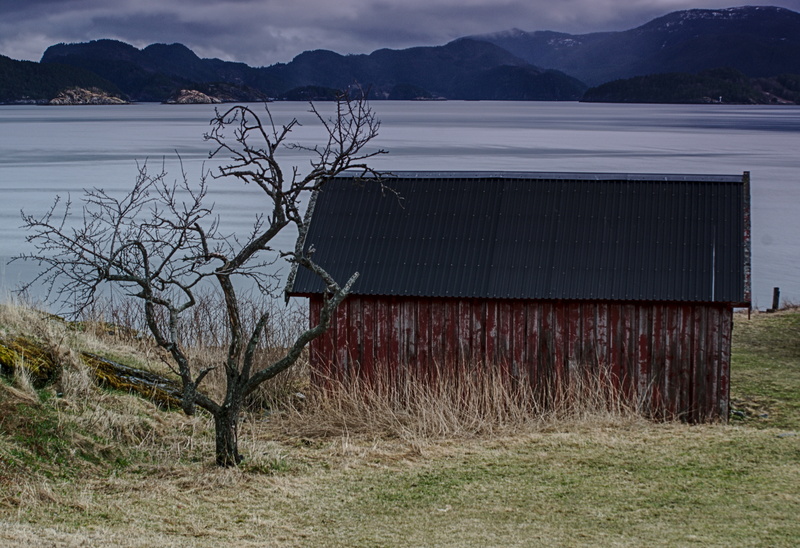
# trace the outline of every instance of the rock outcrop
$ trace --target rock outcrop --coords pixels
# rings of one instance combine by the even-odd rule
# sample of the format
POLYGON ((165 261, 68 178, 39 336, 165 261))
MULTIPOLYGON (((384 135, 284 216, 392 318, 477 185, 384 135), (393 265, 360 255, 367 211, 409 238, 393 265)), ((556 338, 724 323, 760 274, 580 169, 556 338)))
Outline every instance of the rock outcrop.
MULTIPOLYGON (((180 408, 181 388, 178 380, 165 377, 154 372, 136 368, 116 362, 89 352, 80 352, 80 360, 89 370, 95 383, 102 387, 134 393, 165 408, 180 408)), ((32 337, 21 335, 9 338, 0 338, 0 375, 13 379, 16 369, 23 368, 34 388, 42 388, 58 381, 65 365, 63 359, 52 348, 32 337)))
POLYGON ((206 94, 196 90, 186 89, 182 89, 164 102, 168 104, 217 104, 222 102, 220 99, 206 94))
POLYGON ((50 105, 105 105, 128 104, 128 101, 116 96, 111 95, 103 91, 96 88, 88 89, 75 87, 63 90, 54 98, 47 103, 50 105))

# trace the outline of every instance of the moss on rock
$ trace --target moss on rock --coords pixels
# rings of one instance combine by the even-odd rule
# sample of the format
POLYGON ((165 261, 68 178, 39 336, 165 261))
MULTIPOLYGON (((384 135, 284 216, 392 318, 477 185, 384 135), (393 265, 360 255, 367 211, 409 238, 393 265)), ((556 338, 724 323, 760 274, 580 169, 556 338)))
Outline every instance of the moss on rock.
MULTIPOLYGON (((179 408, 181 390, 178 382, 152 372, 127 366, 88 352, 83 352, 80 357, 92 374, 96 383, 103 387, 137 394, 163 407, 172 408, 179 408)), ((63 369, 63 365, 45 345, 30 337, 24 336, 17 336, 0 341, 0 373, 11 378, 19 366, 25 369, 35 388, 42 388, 58 380, 63 369)))
POLYGON ((46 347, 34 339, 26 336, 17 336, 6 340, 0 340, 0 371, 7 376, 12 376, 18 367, 23 367, 27 372, 34 386, 40 388, 57 380, 61 373, 63 367, 46 347))
POLYGON ((180 408, 180 386, 178 382, 148 371, 127 366, 88 352, 83 352, 82 359, 94 374, 97 384, 104 387, 127 392, 135 393, 164 407, 171 408, 180 408))

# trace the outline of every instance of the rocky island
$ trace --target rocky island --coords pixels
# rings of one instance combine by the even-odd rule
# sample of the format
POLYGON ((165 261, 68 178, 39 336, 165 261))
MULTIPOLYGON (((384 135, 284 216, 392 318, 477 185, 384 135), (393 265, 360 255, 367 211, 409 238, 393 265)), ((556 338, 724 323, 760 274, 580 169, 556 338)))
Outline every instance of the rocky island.
POLYGON ((97 88, 88 89, 76 87, 66 89, 59 92, 57 96, 50 100, 47 104, 52 105, 108 105, 129 104, 127 101, 117 96, 112 95, 104 91, 97 88))
POLYGON ((217 104, 223 102, 219 98, 206 94, 196 90, 188 89, 181 89, 165 101, 166 104, 217 104))

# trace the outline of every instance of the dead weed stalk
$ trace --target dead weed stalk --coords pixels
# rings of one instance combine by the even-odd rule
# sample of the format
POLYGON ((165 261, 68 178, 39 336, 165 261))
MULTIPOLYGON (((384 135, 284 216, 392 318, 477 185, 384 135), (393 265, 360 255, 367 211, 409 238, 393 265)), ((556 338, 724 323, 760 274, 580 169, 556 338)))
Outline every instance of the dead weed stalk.
MULTIPOLYGON (((639 421, 647 414, 636 398, 627 396, 608 375, 590 371, 573 375, 568 382, 538 384, 525 377, 511 378, 497 368, 474 366, 469 373, 457 377, 436 372, 433 381, 408 375, 399 380, 386 374, 378 374, 368 381, 360 377, 346 381, 329 380, 324 385, 309 387, 306 401, 292 407, 275 420, 280 421, 282 430, 304 437, 322 437, 346 435, 386 436, 409 440, 488 437, 565 428, 577 425, 592 425, 639 421)), ((375 368, 385 372, 389 368, 375 368)))

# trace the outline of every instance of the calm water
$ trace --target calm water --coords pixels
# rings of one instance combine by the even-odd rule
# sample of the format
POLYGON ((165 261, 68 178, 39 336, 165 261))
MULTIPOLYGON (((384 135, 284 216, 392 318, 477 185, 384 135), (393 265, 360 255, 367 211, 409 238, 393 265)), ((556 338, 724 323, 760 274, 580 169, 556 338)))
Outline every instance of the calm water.
MULTIPOLYGON (((569 103, 451 102, 377 102, 372 104, 383 124, 375 145, 390 151, 372 163, 378 168, 391 170, 570 171, 729 174, 752 172, 753 264, 754 303, 761 309, 770 306, 773 285, 780 287, 784 298, 800 303, 800 107, 605 105, 569 103)), ((54 107, 0 106, 0 289, 8 289, 32 274, 33 265, 5 265, 10 257, 27 249, 20 226, 20 209, 30 213, 44 213, 57 193, 79 199, 83 188, 96 187, 123 193, 134 181, 137 161, 155 165, 165 161, 172 174, 178 174, 177 152, 191 178, 213 165, 207 162, 209 147, 201 138, 214 111, 211 106, 145 104, 113 107, 54 107)), ((231 230, 245 232, 263 204, 255 190, 217 181, 212 198, 221 217, 232 216, 231 230)), ((296 140, 308 144, 319 143, 319 133, 305 103, 277 103, 269 105, 278 123, 297 115, 303 125, 296 133, 296 140)), ((287 153, 286 160, 307 166, 306 158, 287 153)))

